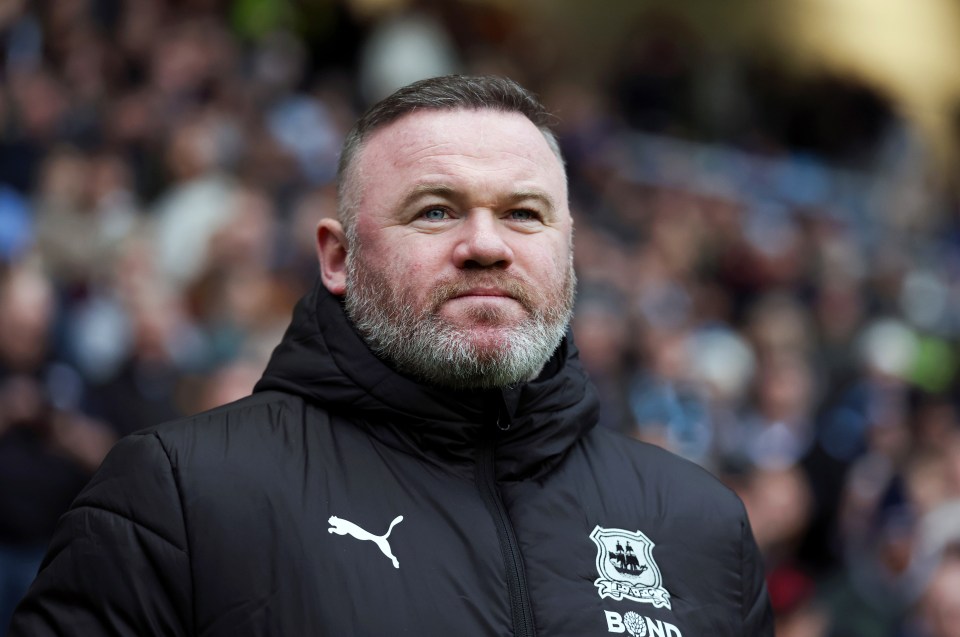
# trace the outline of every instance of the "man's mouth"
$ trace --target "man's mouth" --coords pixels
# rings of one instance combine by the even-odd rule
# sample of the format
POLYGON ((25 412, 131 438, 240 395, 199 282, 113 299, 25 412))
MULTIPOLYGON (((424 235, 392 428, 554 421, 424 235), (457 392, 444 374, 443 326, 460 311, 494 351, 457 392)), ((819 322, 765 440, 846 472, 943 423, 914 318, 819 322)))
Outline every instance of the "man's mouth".
POLYGON ((506 279, 492 280, 488 278, 484 280, 462 281, 441 283, 434 292, 435 310, 439 308, 444 303, 457 300, 472 301, 476 303, 502 303, 506 300, 512 300, 529 310, 531 306, 529 296, 522 283, 518 280, 506 279))
POLYGON ((514 295, 507 291, 498 288, 484 287, 480 287, 476 288, 472 288, 457 293, 450 298, 480 297, 514 298, 514 295))

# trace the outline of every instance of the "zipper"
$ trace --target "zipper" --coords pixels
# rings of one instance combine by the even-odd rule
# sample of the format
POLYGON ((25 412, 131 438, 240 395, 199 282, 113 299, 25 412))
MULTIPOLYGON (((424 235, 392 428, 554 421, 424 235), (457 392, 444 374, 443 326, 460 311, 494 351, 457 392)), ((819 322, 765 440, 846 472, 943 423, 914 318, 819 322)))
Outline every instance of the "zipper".
POLYGON ((496 437, 499 430, 503 430, 504 424, 500 422, 500 408, 497 416, 483 442, 476 467, 476 480, 482 499, 493 517, 504 562, 514 633, 518 637, 535 637, 536 633, 532 609, 521 554, 514 530, 496 485, 495 462, 496 437))

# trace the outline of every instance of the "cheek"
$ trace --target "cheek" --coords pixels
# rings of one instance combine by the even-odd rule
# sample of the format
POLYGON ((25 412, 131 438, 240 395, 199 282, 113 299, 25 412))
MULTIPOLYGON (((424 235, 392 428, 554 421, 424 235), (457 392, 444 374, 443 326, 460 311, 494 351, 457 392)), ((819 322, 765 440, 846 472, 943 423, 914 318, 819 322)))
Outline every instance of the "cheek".
POLYGON ((426 303, 434 286, 434 277, 430 276, 425 270, 416 266, 405 268, 394 266, 386 275, 392 280, 395 287, 408 301, 412 301, 416 307, 420 307, 426 303))
POLYGON ((385 268, 389 268, 388 272, 402 281, 402 286, 412 288, 430 286, 439 279, 450 275, 450 248, 437 237, 423 237, 424 240, 414 241, 399 241, 383 246, 385 268))
POLYGON ((436 270, 417 257, 419 253, 416 248, 408 247, 404 249, 389 248, 385 246, 372 246, 366 253, 364 265, 378 272, 380 280, 396 294, 407 300, 419 305, 428 297, 436 282, 436 270))
POLYGON ((427 259, 428 251, 418 245, 408 245, 398 249, 389 249, 386 255, 386 266, 391 270, 391 274, 401 280, 412 282, 417 281, 421 282, 429 278, 431 274, 436 272, 427 259))
POLYGON ((568 245, 552 245, 542 246, 539 250, 529 252, 527 262, 528 270, 533 278, 544 284, 561 282, 565 279, 567 271, 570 265, 570 251, 568 245))

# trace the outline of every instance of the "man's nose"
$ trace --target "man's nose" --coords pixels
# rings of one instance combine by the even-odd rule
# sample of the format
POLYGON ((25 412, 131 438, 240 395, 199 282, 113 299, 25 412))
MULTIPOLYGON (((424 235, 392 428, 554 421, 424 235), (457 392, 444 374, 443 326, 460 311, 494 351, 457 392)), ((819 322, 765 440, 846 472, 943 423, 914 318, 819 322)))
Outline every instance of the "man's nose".
POLYGON ((508 231, 491 211, 473 211, 468 214, 459 231, 460 232, 454 252, 455 265, 460 268, 479 268, 496 267, 505 268, 511 264, 515 255, 503 235, 508 231))

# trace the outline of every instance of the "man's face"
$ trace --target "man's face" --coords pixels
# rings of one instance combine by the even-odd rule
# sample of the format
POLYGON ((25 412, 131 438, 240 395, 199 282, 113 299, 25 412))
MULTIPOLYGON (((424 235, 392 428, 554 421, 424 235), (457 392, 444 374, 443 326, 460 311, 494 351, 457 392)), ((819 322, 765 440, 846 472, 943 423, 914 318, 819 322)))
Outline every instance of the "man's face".
POLYGON ((345 299, 348 314, 373 350, 403 371, 434 384, 462 388, 502 386, 528 380, 538 373, 563 337, 571 312, 575 285, 571 249, 572 221, 568 207, 564 169, 537 127, 520 114, 485 110, 415 111, 370 135, 357 158, 353 175, 359 187, 357 215, 348 257, 345 299))

